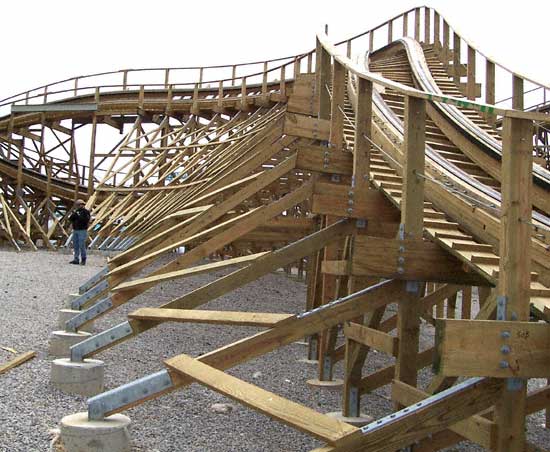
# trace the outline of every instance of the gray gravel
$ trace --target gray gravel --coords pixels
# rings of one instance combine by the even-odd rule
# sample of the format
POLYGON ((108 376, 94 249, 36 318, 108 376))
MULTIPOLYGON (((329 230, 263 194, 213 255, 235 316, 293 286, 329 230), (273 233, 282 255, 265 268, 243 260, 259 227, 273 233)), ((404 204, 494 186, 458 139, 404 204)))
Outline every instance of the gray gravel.
MULTIPOLYGON (((3 311, 0 346, 11 347, 20 352, 35 350, 39 356, 0 377, 0 452, 44 452, 50 449, 51 429, 57 428, 62 416, 85 410, 85 399, 64 394, 49 385, 50 360, 47 355, 49 334, 56 328, 58 310, 62 307, 64 298, 105 264, 105 258, 99 255, 90 255, 87 267, 68 265, 71 256, 46 251, 17 253, 0 249, 0 307, 3 311)), ((136 452, 239 451, 259 452, 308 451, 322 443, 196 384, 127 411, 133 422, 131 434, 136 452), (213 413, 209 408, 216 403, 231 403, 235 408, 228 414, 213 413)), ((113 388, 164 368, 161 360, 181 353, 196 356, 257 332, 258 328, 179 324, 165 324, 98 355, 106 364, 106 388, 113 388)), ((305 380, 317 377, 316 366, 298 362, 305 357, 306 348, 298 342, 232 369, 231 374, 322 412, 338 411, 341 402, 339 392, 311 390, 305 380)), ((294 313, 304 310, 305 284, 273 274, 210 303, 204 308, 215 309, 294 313)), ((156 287, 97 322, 96 326, 100 331, 125 320, 127 313, 144 306, 157 306, 198 287, 226 273, 219 271, 212 274, 171 282, 156 287)), ((383 388, 363 398, 363 410, 377 418, 391 410, 388 388, 383 388)), ((542 412, 530 418, 529 433, 530 439, 540 445, 550 444, 550 433, 539 426, 545 421, 542 412)), ((380 353, 371 354, 364 372, 370 372, 390 364, 392 360, 380 353)), ((423 347, 427 346, 433 333, 432 328, 423 328, 423 347)), ((11 353, 0 349, 0 363, 13 358, 11 353)), ((474 445, 464 443, 453 450, 479 450, 474 445)), ((420 374, 421 386, 431 377, 429 370, 420 374)), ((336 377, 342 375, 340 363, 335 370, 336 377)), ((533 381, 532 385, 543 384, 541 380, 533 381)))

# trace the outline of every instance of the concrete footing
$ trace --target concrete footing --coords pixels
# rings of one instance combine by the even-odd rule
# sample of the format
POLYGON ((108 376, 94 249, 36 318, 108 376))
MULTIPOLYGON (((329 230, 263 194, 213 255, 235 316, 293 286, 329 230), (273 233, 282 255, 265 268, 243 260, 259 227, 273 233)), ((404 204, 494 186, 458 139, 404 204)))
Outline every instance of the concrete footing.
POLYGON ((104 391, 104 365, 103 361, 92 359, 86 359, 82 362, 73 362, 67 358, 52 360, 50 380, 51 384, 63 392, 69 394, 76 394, 90 397, 98 394, 104 391))
POLYGON ((360 416, 356 417, 350 417, 344 416, 342 412, 331 412, 325 414, 340 421, 345 422, 352 425, 357 427, 361 427, 370 423, 374 421, 374 418, 364 413, 360 413, 360 416))
POLYGON ((108 417, 101 421, 94 421, 88 420, 88 412, 80 412, 63 418, 60 427, 61 439, 66 452, 131 452, 131 447, 128 429, 131 420, 126 416, 120 414, 116 414, 108 417))
POLYGON ((65 307, 70 309, 72 301, 80 297, 80 294, 76 293, 72 294, 70 294, 66 297, 64 301, 64 305, 65 307))
POLYGON ((313 388, 319 389, 340 390, 344 383, 342 379, 327 380, 311 379, 307 380, 307 384, 313 388))
POLYGON ((49 355, 56 358, 66 358, 70 356, 70 347, 90 337, 90 333, 80 331, 75 333, 60 330, 52 332, 50 337, 49 346, 49 355))
MULTIPOLYGON (((64 330, 66 321, 70 320, 75 316, 82 312, 80 311, 67 308, 59 310, 58 321, 58 327, 60 330, 64 330)), ((91 333, 94 332, 94 326, 93 321, 80 328, 81 331, 87 332, 91 333)))

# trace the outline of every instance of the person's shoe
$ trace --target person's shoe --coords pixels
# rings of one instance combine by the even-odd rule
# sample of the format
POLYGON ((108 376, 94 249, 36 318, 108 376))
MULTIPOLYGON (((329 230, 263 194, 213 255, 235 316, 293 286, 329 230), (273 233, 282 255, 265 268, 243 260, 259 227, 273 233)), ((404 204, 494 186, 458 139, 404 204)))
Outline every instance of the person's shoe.
POLYGON ((78 265, 79 263, 79 261, 75 259, 71 261, 68 263, 78 265))
POLYGON ((82 266, 86 265, 86 259, 83 259, 80 264, 80 265, 84 265, 82 266))

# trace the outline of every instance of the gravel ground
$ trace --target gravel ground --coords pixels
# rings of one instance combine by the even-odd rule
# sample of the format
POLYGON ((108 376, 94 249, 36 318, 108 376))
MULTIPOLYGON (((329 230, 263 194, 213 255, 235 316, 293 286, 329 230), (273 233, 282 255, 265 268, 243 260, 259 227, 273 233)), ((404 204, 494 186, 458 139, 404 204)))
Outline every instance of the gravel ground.
MULTIPOLYGON (((38 353, 36 358, 0 376, 0 452, 42 452, 50 450, 51 429, 57 428, 61 417, 86 409, 85 399, 64 394, 49 385, 50 361, 47 355, 49 334, 56 328, 58 310, 63 307, 64 298, 105 265, 105 257, 91 254, 86 267, 68 265, 69 255, 42 251, 17 253, 9 250, 0 250, 0 307, 3 313, 0 334, 0 346, 13 348, 20 352, 33 350, 38 353)), ((217 451, 262 452, 307 451, 322 444, 310 437, 195 384, 127 411, 132 420, 131 434, 135 452, 158 452, 217 451), (215 414, 210 407, 216 403, 229 403, 235 408, 228 414, 215 414)), ((162 369, 162 360, 181 353, 196 356, 257 332, 258 328, 181 324, 165 324, 102 353, 98 357, 106 362, 106 387, 113 388, 162 369)), ((306 347, 299 343, 295 343, 230 370, 231 374, 322 412, 339 411, 341 399, 338 392, 313 390, 306 384, 306 380, 317 376, 316 367, 298 361, 305 358, 306 347)), ((305 284, 272 273, 247 286, 210 303, 204 308, 215 309, 294 313, 303 310, 305 295, 305 284)), ((213 280, 225 272, 219 271, 158 286, 96 322, 98 332, 126 320, 127 313, 144 306, 157 306, 213 280)), ((363 410, 377 418, 392 410, 387 387, 363 398, 363 410)), ((529 439, 541 446, 550 444, 549 430, 542 429, 543 412, 529 418, 529 439)), ((370 354, 364 373, 370 372, 392 363, 384 354, 370 354)), ((422 348, 429 345, 433 332, 431 328, 422 328, 422 348)), ((0 349, 0 364, 14 357, 10 352, 0 349)), ((464 443, 452 450, 482 450, 470 444, 464 443)), ((420 374, 421 387, 429 380, 432 374, 427 370, 420 374)), ((340 363, 335 370, 335 376, 342 376, 340 363)), ((543 380, 533 380, 532 385, 541 385, 543 380)))

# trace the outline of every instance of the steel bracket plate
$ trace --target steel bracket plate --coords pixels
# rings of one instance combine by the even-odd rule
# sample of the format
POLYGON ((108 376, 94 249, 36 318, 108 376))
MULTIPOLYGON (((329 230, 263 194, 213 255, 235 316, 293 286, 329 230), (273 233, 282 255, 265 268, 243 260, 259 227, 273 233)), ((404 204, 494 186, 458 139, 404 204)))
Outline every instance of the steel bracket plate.
POLYGON ((127 321, 98 334, 70 347, 70 355, 71 361, 80 362, 89 354, 119 340, 131 335, 133 331, 130 323, 127 321))

